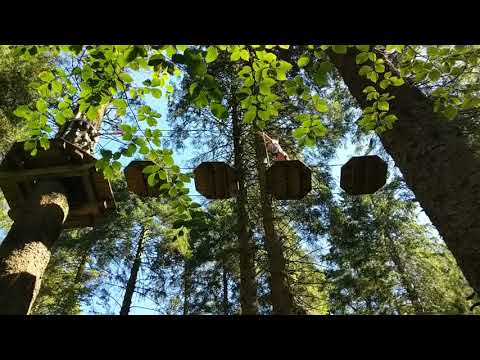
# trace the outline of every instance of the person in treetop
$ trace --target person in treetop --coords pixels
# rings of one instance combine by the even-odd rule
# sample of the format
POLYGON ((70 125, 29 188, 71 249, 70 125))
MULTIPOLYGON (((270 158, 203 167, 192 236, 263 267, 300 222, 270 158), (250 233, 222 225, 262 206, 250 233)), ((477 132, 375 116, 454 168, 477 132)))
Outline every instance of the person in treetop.
POLYGON ((267 151, 271 152, 273 155, 273 160, 278 161, 282 161, 289 160, 289 157, 287 153, 282 149, 279 143, 279 140, 270 138, 269 136, 263 133, 261 133, 262 136, 266 145, 267 151))

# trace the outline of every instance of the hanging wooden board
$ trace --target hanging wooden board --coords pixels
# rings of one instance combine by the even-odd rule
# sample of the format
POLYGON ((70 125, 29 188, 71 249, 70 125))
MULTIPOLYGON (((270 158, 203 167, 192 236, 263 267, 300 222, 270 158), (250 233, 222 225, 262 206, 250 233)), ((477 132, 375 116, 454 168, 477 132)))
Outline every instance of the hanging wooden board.
POLYGON ((341 188, 351 195, 355 195, 372 194, 385 185, 387 177, 387 165, 381 158, 376 155, 367 156, 353 157, 341 168, 341 188))
POLYGON ((309 193, 312 189, 311 176, 311 171, 304 163, 299 160, 287 160, 285 161, 277 161, 268 169, 266 174, 267 186, 267 190, 278 200, 297 200, 301 199, 309 193))
POLYGON ((147 181, 148 175, 143 173, 143 171, 147 166, 154 165, 154 163, 150 161, 146 161, 134 160, 126 167, 124 171, 129 191, 130 191, 140 196, 149 197, 158 197, 160 194, 160 189, 159 191, 160 184, 156 184, 154 187, 149 186, 147 181))
POLYGON ((96 159, 87 152, 62 139, 52 139, 49 150, 39 150, 37 156, 33 157, 23 149, 24 142, 15 143, 6 155, 0 166, 0 186, 10 208, 11 218, 17 215, 26 206, 26 202, 36 183, 45 179, 60 181, 66 189, 70 210, 64 225, 64 229, 92 226, 99 224, 105 219, 107 210, 115 208, 115 203, 110 183, 95 168, 96 159))
POLYGON ((224 162, 202 162, 194 171, 195 187, 197 191, 208 199, 227 199, 236 196, 238 189, 238 181, 234 169, 224 162))

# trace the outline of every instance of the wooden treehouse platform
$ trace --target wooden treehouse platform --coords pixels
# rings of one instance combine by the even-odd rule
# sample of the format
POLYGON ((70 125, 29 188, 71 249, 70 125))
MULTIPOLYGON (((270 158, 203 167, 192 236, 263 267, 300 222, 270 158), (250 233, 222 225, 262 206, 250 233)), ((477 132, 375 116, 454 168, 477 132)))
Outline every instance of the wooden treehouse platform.
POLYGON ((138 160, 133 160, 130 164, 126 166, 124 171, 126 180, 127 182, 128 190, 140 196, 147 197, 156 197, 160 196, 159 184, 152 187, 148 185, 147 181, 148 175, 143 173, 143 171, 147 166, 154 165, 154 162, 150 161, 138 160))
POLYGON ((276 200, 299 200, 306 196, 312 189, 311 175, 311 171, 304 163, 299 160, 287 160, 285 161, 275 161, 266 173, 266 183, 267 191, 273 195, 276 200))
POLYGON ((225 199, 236 196, 238 192, 238 181, 234 169, 224 162, 202 162, 194 171, 195 187, 197 191, 208 199, 225 199))
POLYGON ((34 157, 24 150, 24 142, 15 143, 5 157, 0 166, 0 186, 10 208, 10 214, 15 214, 23 208, 34 186, 38 181, 47 179, 60 181, 66 189, 70 208, 68 216, 64 224, 64 229, 78 228, 98 225, 104 220, 108 210, 115 208, 115 201, 110 183, 95 168, 96 159, 87 152, 63 139, 51 139, 49 150, 42 150, 34 157))

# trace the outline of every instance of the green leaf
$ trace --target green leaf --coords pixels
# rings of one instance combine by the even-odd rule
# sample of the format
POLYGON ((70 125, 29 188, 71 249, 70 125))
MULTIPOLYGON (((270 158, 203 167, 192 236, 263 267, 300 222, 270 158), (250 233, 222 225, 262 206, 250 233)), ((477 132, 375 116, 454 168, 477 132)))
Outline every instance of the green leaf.
POLYGON ((360 52, 356 57, 356 64, 362 64, 368 61, 368 52, 360 52))
POLYGON ((144 174, 149 174, 158 172, 160 170, 160 166, 155 164, 151 165, 149 165, 144 168, 143 171, 144 174))
MULTIPOLYGON (((112 169, 113 167, 114 171, 118 172, 120 171, 122 166, 120 162, 118 161, 114 161, 112 164, 112 169)), ((116 157, 115 155, 114 158, 116 157)))
POLYGON ((206 64, 202 61, 196 61, 190 65, 188 69, 191 76, 198 78, 203 78, 205 75, 207 71, 207 69, 206 64))
POLYGON ((328 105, 326 101, 322 99, 317 95, 316 95, 312 97, 312 99, 314 106, 317 111, 322 113, 327 112, 328 112, 328 105))
POLYGON ((43 71, 38 75, 41 80, 45 82, 49 82, 53 80, 56 77, 51 73, 53 72, 47 71, 43 71))
POLYGON ((375 71, 371 71, 371 72, 367 74, 367 78, 371 80, 372 82, 376 83, 378 79, 378 75, 375 71))
POLYGON ((147 117, 146 120, 148 125, 152 127, 156 126, 157 124, 157 120, 153 117, 147 117))
POLYGON ((375 91, 376 91, 374 87, 372 86, 367 86, 367 87, 363 89, 364 94, 365 93, 369 93, 375 91))
POLYGON ((160 186, 160 191, 168 191, 170 189, 171 185, 170 183, 165 183, 160 186))
POLYGON ((301 68, 306 66, 310 62, 310 58, 307 56, 303 56, 299 58, 297 62, 298 67, 300 67, 301 68))
POLYGON ((133 79, 130 74, 129 74, 125 72, 124 72, 120 74, 119 77, 123 82, 129 83, 133 81, 133 79))
POLYGON ((171 187, 168 192, 168 193, 171 197, 175 197, 177 194, 177 189, 175 187, 171 187))
POLYGON ((216 47, 214 46, 209 46, 207 50, 207 55, 206 53, 205 61, 208 63, 210 63, 216 60, 218 56, 218 51, 216 47))
POLYGON ((438 70, 434 69, 428 73, 428 75, 429 79, 433 82, 438 81, 440 78, 441 74, 438 70))
POLYGON ((379 101, 377 105, 378 110, 383 111, 387 111, 389 110, 389 106, 388 102, 384 101, 379 101))
POLYGON ((47 112, 47 103, 42 99, 38 99, 36 103, 36 107, 38 111, 43 113, 47 112))
POLYGON ((156 98, 160 98, 162 97, 162 93, 160 89, 152 88, 150 91, 151 95, 156 98))
POLYGON ((147 178, 147 182, 150 187, 153 187, 157 182, 156 175, 157 174, 154 173, 150 174, 147 178))
POLYGON ((457 109, 451 105, 448 105, 443 112, 443 113, 446 117, 449 120, 453 120, 457 115, 457 109))
POLYGON ((237 51, 233 51, 230 57, 230 60, 233 61, 237 61, 239 60, 241 55, 239 50, 235 50, 237 51))
POLYGON ((303 127, 299 127, 293 131, 293 135, 296 139, 300 139, 301 138, 307 134, 308 134, 309 130, 308 128, 303 127))
POLYGON ((262 94, 267 95, 270 93, 270 89, 276 82, 274 79, 270 78, 266 78, 261 82, 259 86, 261 95, 262 94))
POLYGON ((172 155, 167 153, 168 154, 164 154, 163 159, 163 160, 167 166, 171 166, 174 165, 174 161, 172 155))
POLYGON ((286 72, 288 72, 292 67, 292 65, 291 64, 287 62, 282 60, 283 61, 278 62, 276 67, 277 79, 282 81, 287 79, 286 76, 286 72))
POLYGON ((140 154, 145 155, 149 153, 149 148, 145 145, 141 146, 140 147, 140 151, 139 149, 140 154))
POLYGON ((226 108, 222 105, 217 103, 214 103, 210 105, 213 115, 220 119, 226 119, 228 115, 228 112, 226 108))
POLYGON ((438 53, 438 48, 435 46, 429 46, 427 49, 427 53, 429 57, 435 57, 438 53))
POLYGON ((382 89, 386 89, 389 85, 390 87, 391 81, 389 79, 385 79, 381 81, 380 84, 379 84, 382 89))
POLYGON ((382 64, 375 64, 375 71, 378 73, 383 73, 385 70, 385 66, 382 64))
POLYGON ((346 54, 347 52, 347 46, 345 45, 333 45, 332 48, 333 52, 337 53, 338 54, 346 54))
POLYGON ((64 124, 66 120, 62 112, 58 111, 55 115, 55 119, 56 123, 60 125, 64 124))
POLYGON ((250 56, 249 52, 246 49, 242 49, 240 52, 240 56, 242 60, 248 61, 250 57, 250 56))
POLYGON ((390 77, 389 79, 395 87, 396 86, 400 86, 404 84, 404 82, 403 78, 394 77, 390 77))
POLYGON ((363 65, 359 70, 359 75, 363 76, 371 72, 372 71, 372 67, 368 65, 363 65))
POLYGON ((113 168, 110 166, 108 165, 103 168, 103 171, 105 178, 109 180, 113 178, 113 168))
POLYGON ((176 48, 180 51, 184 52, 188 47, 188 45, 176 45, 176 48))
POLYGON ((397 120, 398 120, 397 116, 392 114, 388 114, 390 115, 385 116, 383 120, 388 122, 392 123, 397 120))
MULTIPOLYGON (((269 111, 260 110, 259 112, 258 110, 258 117, 262 120, 266 122, 267 121, 270 119, 271 115, 269 111)), ((262 122, 257 122, 257 125, 261 128, 265 127, 260 125, 258 125, 262 122)))
POLYGON ((52 89, 53 91, 57 93, 61 93, 63 88, 62 84, 58 81, 57 82, 56 80, 51 83, 52 89))
POLYGON ((43 149, 48 150, 50 146, 50 142, 49 142, 48 138, 42 138, 44 137, 40 138, 40 144, 43 149))
POLYGON ((387 51, 395 50, 399 52, 401 52, 405 46, 403 45, 387 45, 386 48, 387 51))
POLYGON ((244 116, 244 122, 248 124, 252 123, 256 116, 256 108, 253 107, 246 112, 244 116))
POLYGON ((166 180, 167 178, 167 172, 164 170, 160 170, 158 174, 159 174, 159 178, 162 180, 166 180))
POLYGON ((368 45, 356 45, 356 48, 362 52, 368 52, 370 48, 370 46, 368 45))
POLYGON ((123 109, 127 107, 127 103, 125 99, 114 99, 112 102, 112 103, 115 107, 123 109))

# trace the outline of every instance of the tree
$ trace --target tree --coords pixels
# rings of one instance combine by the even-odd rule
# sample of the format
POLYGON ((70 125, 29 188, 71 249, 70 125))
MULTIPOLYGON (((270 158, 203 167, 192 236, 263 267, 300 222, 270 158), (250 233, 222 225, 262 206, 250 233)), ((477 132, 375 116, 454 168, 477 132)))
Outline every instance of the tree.
MULTIPOLYGON (((390 101, 390 112, 398 118, 389 129, 379 134, 383 146, 396 162, 407 183, 448 246, 472 287, 478 292, 480 288, 480 265, 477 222, 474 217, 465 215, 478 213, 477 202, 479 195, 476 186, 476 171, 478 167, 476 155, 480 143, 471 141, 464 133, 461 117, 448 121, 446 117, 453 111, 455 116, 457 109, 446 106, 447 115, 435 111, 436 103, 410 82, 398 87, 392 87, 390 91, 395 98, 390 101)), ((346 54, 329 53, 330 58, 340 73, 351 93, 357 100, 362 108, 367 108, 369 104, 363 90, 368 86, 375 88, 379 92, 383 91, 377 83, 373 83, 360 75, 356 59, 360 52, 351 48, 346 54)), ((399 75, 397 70, 385 60, 385 72, 399 75)), ((475 99, 472 95, 463 101, 469 101, 475 108, 475 99)), ((454 54, 447 51, 445 58, 454 54)), ((478 54, 478 49, 473 49, 474 54, 478 54)))
MULTIPOLYGON (((240 290, 251 295, 241 297, 245 310, 253 298, 252 263, 259 269, 258 285, 259 311, 266 313, 266 263, 277 262, 281 275, 273 293, 284 293, 273 302, 289 301, 294 290, 288 274, 288 258, 303 255, 286 252, 275 233, 285 231, 278 227, 283 221, 270 221, 270 215, 284 207, 293 211, 292 231, 308 235, 313 239, 321 236, 324 216, 332 206, 327 192, 320 191, 315 204, 308 202, 284 205, 268 201, 252 177, 255 167, 251 160, 260 157, 259 147, 251 142, 256 131, 265 131, 284 140, 287 151, 300 157, 306 157, 303 147, 314 147, 320 143, 334 145, 317 151, 322 167, 351 124, 355 111, 347 117, 348 122, 332 121, 331 114, 342 113, 342 86, 331 86, 331 80, 341 77, 364 112, 358 123, 362 130, 376 132, 387 151, 397 163, 411 189, 444 238, 472 286, 478 290, 478 252, 474 240, 477 229, 474 219, 462 214, 475 212, 475 167, 478 133, 475 126, 480 102, 477 83, 479 49, 475 46, 419 46, 381 45, 371 46, 326 45, 290 46, 286 45, 134 46, 20 46, 15 49, 29 62, 47 54, 58 57, 56 70, 39 73, 40 81, 34 87, 40 98, 33 106, 20 106, 14 113, 28 122, 30 137, 27 148, 35 155, 38 147, 48 147, 48 135, 54 127, 73 117, 74 105, 92 121, 104 104, 112 104, 113 111, 106 111, 105 129, 122 130, 120 151, 103 151, 97 165, 109 179, 121 169, 120 157, 132 157, 138 151, 156 164, 148 170, 149 184, 159 187, 179 216, 187 221, 195 211, 183 185, 188 180, 174 164, 171 151, 160 148, 161 131, 156 127, 159 114, 142 103, 147 93, 159 98, 163 89, 170 93, 174 89, 168 82, 169 76, 185 75, 179 105, 172 113, 197 128, 215 129, 218 136, 211 136, 205 143, 212 147, 207 154, 231 163, 241 150, 244 156, 246 194, 239 203, 264 204, 264 223, 257 222, 257 218, 245 220, 240 205, 237 216, 243 219, 242 239, 248 233, 252 244, 262 241, 262 228, 266 223, 267 243, 276 245, 278 251, 267 253, 267 262, 253 262, 251 253, 243 258, 242 271, 250 283, 240 290), (243 122, 235 123, 248 134, 243 142, 231 141, 233 113, 243 122), (322 200, 321 223, 301 215, 302 206, 309 206, 307 213, 311 215, 322 200), (139 69, 148 73, 141 86, 131 75, 139 69), (443 173, 439 180, 432 180, 432 173, 443 173), (246 224, 251 231, 244 232, 246 224)), ((385 246, 385 259, 391 259, 397 278, 379 279, 373 288, 382 289, 380 299, 365 286, 366 311, 377 311, 381 303, 385 311, 404 311, 400 302, 386 290, 399 283, 418 310, 423 310, 422 289, 409 275, 407 261, 395 236, 389 236, 391 228, 382 227, 383 235, 371 234, 374 239, 385 246)), ((357 280, 368 279, 386 269, 383 259, 373 259, 357 280)), ((187 233, 182 226, 173 230, 182 244, 188 248, 187 233)), ((180 126, 176 142, 183 141, 185 133, 180 126)), ((52 239, 59 234, 58 225, 51 228, 52 239)), ((180 257, 173 266, 185 265, 184 258, 180 257)), ((263 166, 257 161, 260 178, 263 166)), ((286 236, 295 246, 294 236, 286 236)), ((319 190, 329 184, 318 184, 319 190)))
POLYGON ((451 254, 438 239, 429 234, 428 228, 417 221, 417 208, 414 202, 403 199, 400 191, 403 186, 398 179, 393 181, 379 193, 359 198, 344 195, 338 207, 332 213, 331 247, 326 258, 329 264, 328 276, 333 286, 331 293, 331 304, 333 313, 378 314, 468 313, 468 305, 466 299, 470 291, 451 254))

